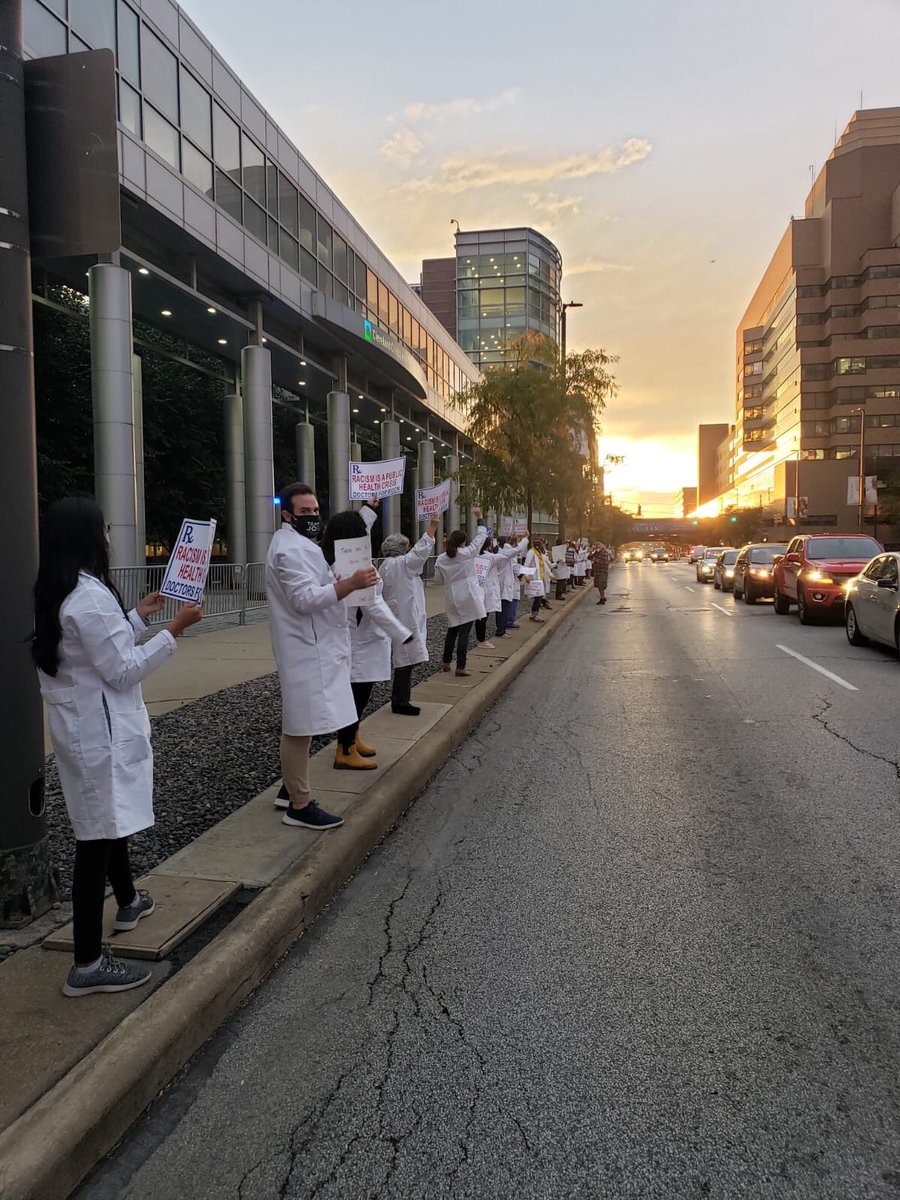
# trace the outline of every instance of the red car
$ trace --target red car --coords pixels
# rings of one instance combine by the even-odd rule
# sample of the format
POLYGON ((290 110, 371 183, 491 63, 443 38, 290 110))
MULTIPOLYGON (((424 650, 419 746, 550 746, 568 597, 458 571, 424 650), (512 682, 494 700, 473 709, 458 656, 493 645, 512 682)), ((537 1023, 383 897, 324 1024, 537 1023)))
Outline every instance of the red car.
POLYGON ((795 537, 789 544, 784 555, 775 557, 773 570, 774 610, 780 615, 788 614, 791 604, 797 604, 800 621, 804 624, 811 624, 819 613, 828 613, 843 617, 846 583, 857 576, 873 557, 883 552, 883 547, 871 536, 860 534, 810 534, 795 537))

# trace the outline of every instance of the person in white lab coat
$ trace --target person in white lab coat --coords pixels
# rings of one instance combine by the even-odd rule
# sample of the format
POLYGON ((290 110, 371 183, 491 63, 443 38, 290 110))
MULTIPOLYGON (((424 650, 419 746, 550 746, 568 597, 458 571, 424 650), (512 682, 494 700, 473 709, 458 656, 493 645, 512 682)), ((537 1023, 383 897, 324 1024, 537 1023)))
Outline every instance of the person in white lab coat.
MULTIPOLYGON (((498 557, 499 545, 489 537, 476 561, 476 576, 482 588, 486 614, 495 614, 495 625, 500 621, 502 609, 500 590, 499 567, 503 560, 498 557)), ((495 643, 487 639, 487 615, 475 621, 476 642, 478 647, 495 648, 495 643)))
MULTIPOLYGON (((345 606, 351 649, 351 686, 355 707, 355 719, 338 730, 334 769, 366 770, 377 768, 376 749, 361 740, 359 726, 375 683, 390 680, 392 644, 399 647, 413 640, 412 631, 400 622, 383 599, 383 586, 379 577, 372 604, 354 605, 351 597, 345 606)), ((368 534, 376 518, 374 507, 364 506, 360 512, 347 511, 332 515, 325 527, 321 546, 326 562, 335 566, 335 541, 363 537, 368 534)))
POLYGON ((154 824, 152 799, 153 765, 149 719, 139 683, 175 653, 175 639, 203 614, 198 605, 182 605, 168 625, 141 646, 135 640, 147 630, 147 618, 163 609, 165 601, 153 592, 128 613, 110 576, 107 528, 100 508, 89 498, 65 498, 49 506, 42 531, 40 561, 35 590, 35 627, 30 650, 38 675, 65 803, 76 839, 72 894, 74 962, 62 991, 70 997, 127 990, 147 982, 152 974, 145 966, 116 959, 102 941, 102 917, 107 877, 112 884, 118 907, 114 923, 116 930, 131 930, 155 909, 149 892, 135 890, 128 857, 127 837, 154 824))
POLYGON ((526 572, 530 572, 526 578, 525 591, 526 597, 532 599, 532 607, 529 620, 542 624, 543 619, 538 615, 544 598, 544 582, 545 569, 541 543, 537 540, 525 557, 524 566, 526 572))
POLYGON ((528 543, 527 535, 517 542, 513 539, 507 541, 506 537, 501 537, 498 552, 498 575, 501 597, 501 612, 496 621, 495 637, 504 637, 509 628, 519 628, 515 623, 515 607, 519 598, 520 590, 516 560, 527 551, 528 543))
POLYGON ((467 544, 466 534, 461 530, 452 531, 444 540, 445 550, 436 560, 435 572, 445 585, 445 608, 448 625, 442 660, 443 670, 450 672, 455 648, 456 652, 456 676, 470 675, 466 668, 469 634, 474 621, 485 617, 484 599, 475 574, 475 560, 487 538, 487 529, 481 522, 481 509, 473 508, 472 513, 479 522, 475 538, 467 544))
POLYGON ((429 660, 427 640, 427 616, 422 572, 434 549, 439 518, 435 517, 429 524, 425 533, 411 549, 409 539, 400 533, 390 535, 383 540, 381 547, 382 561, 379 570, 382 580, 384 599, 398 620, 412 630, 414 636, 412 642, 394 648, 393 663, 393 680, 391 702, 392 712, 399 715, 418 716, 421 708, 411 703, 411 679, 414 666, 429 660))
POLYGON ((266 563, 266 585, 273 650, 282 694, 281 765, 289 802, 282 819, 285 825, 321 830, 337 828, 344 820, 321 809, 311 795, 309 780, 309 751, 313 735, 330 733, 353 722, 356 715, 350 677, 351 649, 344 598, 354 591, 375 586, 379 578, 374 568, 358 569, 350 579, 337 581, 318 544, 322 529, 317 498, 308 484, 294 483, 281 492, 282 527, 272 537, 266 563))
POLYGON ((556 584, 555 599, 558 601, 563 601, 567 599, 566 592, 567 591, 570 577, 570 567, 564 556, 562 559, 558 559, 555 564, 556 574, 556 584))
POLYGON ((576 551, 575 574, 576 586, 583 586, 587 572, 588 560, 588 550, 582 546, 579 546, 576 551))
POLYGON ((544 565, 544 596, 542 599, 542 607, 550 609, 549 597, 553 581, 553 564, 546 543, 542 543, 541 553, 544 565))

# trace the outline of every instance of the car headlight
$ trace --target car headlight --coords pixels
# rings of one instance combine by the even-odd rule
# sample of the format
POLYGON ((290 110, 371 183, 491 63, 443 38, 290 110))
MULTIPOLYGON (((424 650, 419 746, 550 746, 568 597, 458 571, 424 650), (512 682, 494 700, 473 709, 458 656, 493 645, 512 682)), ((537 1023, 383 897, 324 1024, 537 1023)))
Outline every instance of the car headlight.
POLYGON ((772 573, 770 569, 756 568, 751 569, 751 574, 758 577, 770 577, 772 573))
POLYGON ((725 576, 731 578, 734 574, 734 568, 729 568, 725 570, 725 576))
POLYGON ((804 573, 804 579, 817 583, 828 585, 835 583, 833 578, 818 569, 812 569, 804 573))

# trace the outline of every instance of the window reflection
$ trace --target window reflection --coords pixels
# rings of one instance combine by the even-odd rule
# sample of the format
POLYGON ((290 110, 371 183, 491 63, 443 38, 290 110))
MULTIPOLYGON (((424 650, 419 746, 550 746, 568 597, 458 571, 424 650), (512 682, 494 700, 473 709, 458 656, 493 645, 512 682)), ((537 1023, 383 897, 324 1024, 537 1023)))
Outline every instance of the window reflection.
POLYGON ((174 121, 178 121, 178 76, 177 61, 174 54, 167 49, 160 39, 153 34, 145 24, 141 26, 141 68, 144 99, 149 99, 158 110, 174 121))

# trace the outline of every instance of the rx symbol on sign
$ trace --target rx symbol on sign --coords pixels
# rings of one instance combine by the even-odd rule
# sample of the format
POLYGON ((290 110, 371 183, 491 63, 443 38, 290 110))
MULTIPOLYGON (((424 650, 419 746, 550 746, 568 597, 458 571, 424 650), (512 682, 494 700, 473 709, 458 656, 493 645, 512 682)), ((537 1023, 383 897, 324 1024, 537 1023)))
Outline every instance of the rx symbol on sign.
POLYGON ((184 543, 189 545, 193 545, 193 528, 190 524, 185 527, 184 538, 184 543))

